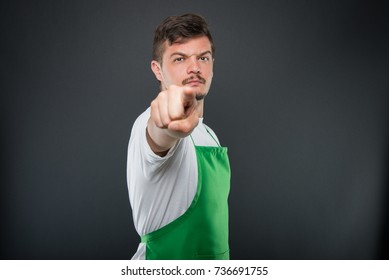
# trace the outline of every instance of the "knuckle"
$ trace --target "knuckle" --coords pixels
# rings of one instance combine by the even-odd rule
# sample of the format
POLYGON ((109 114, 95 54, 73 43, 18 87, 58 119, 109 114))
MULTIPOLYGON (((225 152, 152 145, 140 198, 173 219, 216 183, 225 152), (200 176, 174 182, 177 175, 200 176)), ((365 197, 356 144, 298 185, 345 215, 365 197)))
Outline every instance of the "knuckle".
POLYGON ((175 120, 181 119, 182 118, 182 114, 179 112, 175 110, 171 110, 170 112, 169 110, 169 115, 170 119, 175 120))
POLYGON ((154 99, 150 104, 151 109, 153 109, 157 106, 156 102, 157 103, 156 99, 154 99))
POLYGON ((157 100, 161 101, 162 100, 166 100, 166 99, 168 95, 167 91, 161 91, 158 95, 156 99, 157 100))
POLYGON ((162 118, 161 119, 161 123, 162 127, 167 128, 170 123, 170 119, 166 117, 162 118))
POLYGON ((158 128, 164 128, 164 126, 162 122, 158 121, 156 121, 155 124, 158 128))

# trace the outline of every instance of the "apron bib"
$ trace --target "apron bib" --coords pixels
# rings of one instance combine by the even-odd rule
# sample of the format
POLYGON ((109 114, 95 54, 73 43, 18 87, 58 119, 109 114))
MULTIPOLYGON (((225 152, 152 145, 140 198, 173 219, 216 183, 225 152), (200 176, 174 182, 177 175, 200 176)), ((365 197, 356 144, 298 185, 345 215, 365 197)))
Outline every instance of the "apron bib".
POLYGON ((221 260, 229 259, 228 226, 228 206, 227 202, 230 188, 230 167, 226 147, 213 147, 195 146, 198 168, 198 182, 196 194, 190 206, 186 212, 175 220, 163 227, 155 231, 141 237, 141 242, 146 243, 146 259, 151 260, 194 260, 198 259, 221 260))

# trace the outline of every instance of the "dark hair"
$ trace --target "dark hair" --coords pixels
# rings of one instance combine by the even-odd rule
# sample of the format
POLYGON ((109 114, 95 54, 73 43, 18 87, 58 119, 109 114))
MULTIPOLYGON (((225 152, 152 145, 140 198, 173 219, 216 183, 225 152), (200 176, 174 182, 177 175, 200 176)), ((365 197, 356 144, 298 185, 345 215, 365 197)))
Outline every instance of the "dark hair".
POLYGON ((162 57, 164 50, 164 44, 166 40, 169 45, 183 41, 187 39, 196 37, 205 36, 210 40, 212 54, 213 56, 215 51, 212 37, 207 24, 205 20, 202 16, 195 14, 185 14, 178 16, 171 16, 166 18, 157 28, 154 33, 153 50, 152 59, 162 63, 162 57))

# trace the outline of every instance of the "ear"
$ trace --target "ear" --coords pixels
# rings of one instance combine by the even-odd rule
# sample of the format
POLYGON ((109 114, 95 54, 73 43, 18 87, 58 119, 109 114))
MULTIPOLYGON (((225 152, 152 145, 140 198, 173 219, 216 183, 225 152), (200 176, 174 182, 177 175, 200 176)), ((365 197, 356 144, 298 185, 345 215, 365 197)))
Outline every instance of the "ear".
POLYGON ((158 81, 162 82, 162 68, 160 64, 160 63, 155 60, 154 59, 151 63, 151 69, 155 75, 158 81))

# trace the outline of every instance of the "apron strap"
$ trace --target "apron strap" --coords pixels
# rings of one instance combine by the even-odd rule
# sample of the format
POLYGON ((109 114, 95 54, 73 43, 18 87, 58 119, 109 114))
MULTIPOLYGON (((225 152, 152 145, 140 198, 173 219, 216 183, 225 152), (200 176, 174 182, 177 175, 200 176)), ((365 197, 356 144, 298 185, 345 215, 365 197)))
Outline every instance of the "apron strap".
MULTIPOLYGON (((221 147, 221 145, 219 143, 208 129, 204 124, 204 126, 207 132, 215 142, 217 145, 217 147, 221 147)), ((191 134, 190 137, 194 145, 195 147, 196 145, 192 136, 191 134)))
POLYGON ((222 147, 221 146, 219 143, 208 129, 207 126, 204 125, 205 128, 208 133, 212 138, 214 140, 218 147, 222 147))

